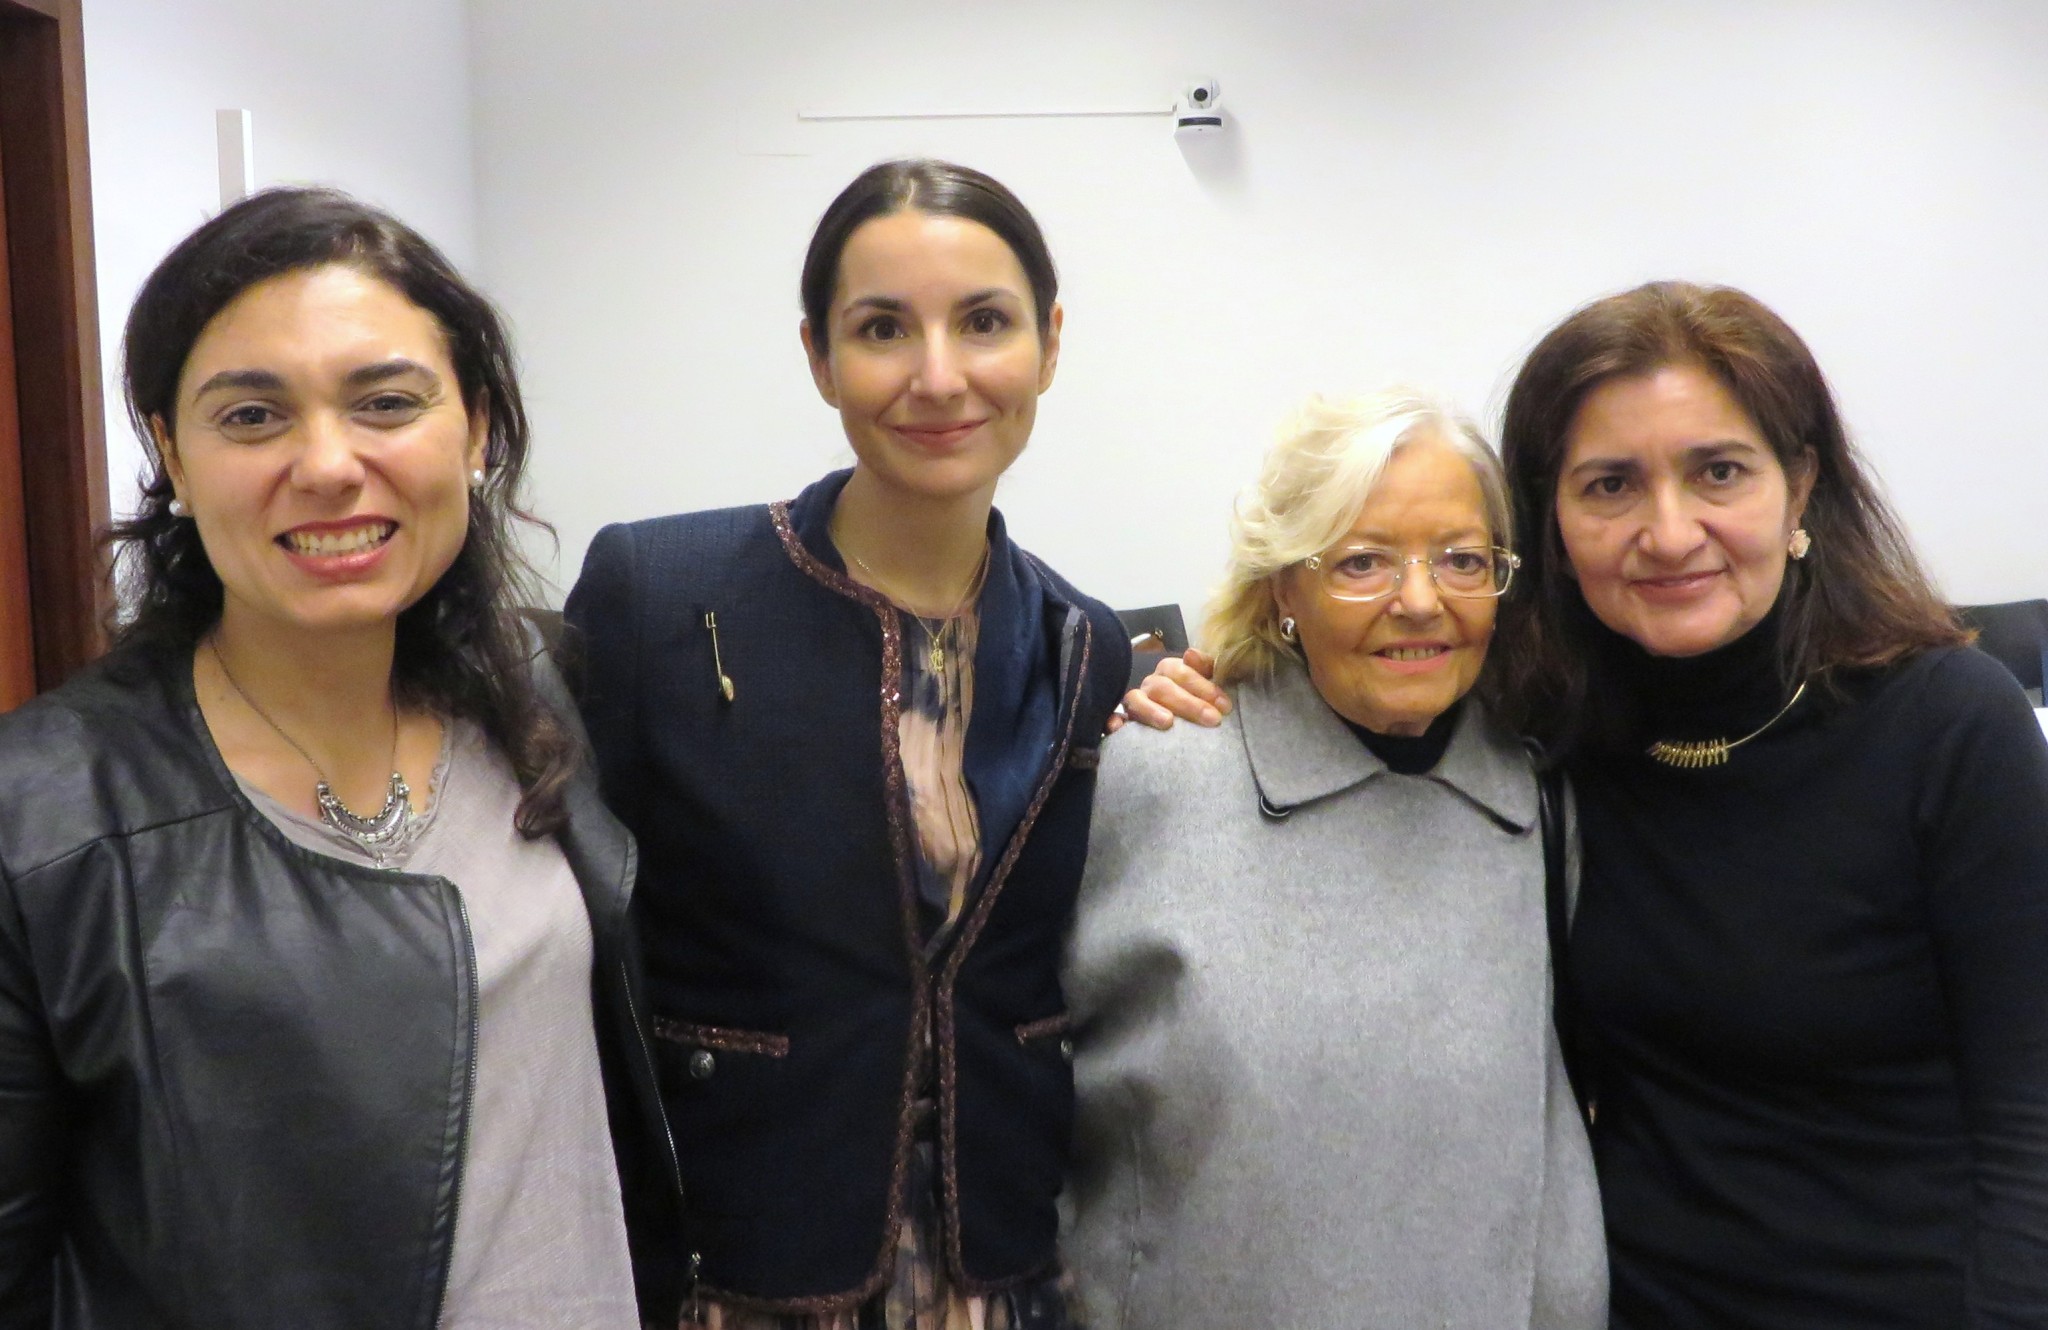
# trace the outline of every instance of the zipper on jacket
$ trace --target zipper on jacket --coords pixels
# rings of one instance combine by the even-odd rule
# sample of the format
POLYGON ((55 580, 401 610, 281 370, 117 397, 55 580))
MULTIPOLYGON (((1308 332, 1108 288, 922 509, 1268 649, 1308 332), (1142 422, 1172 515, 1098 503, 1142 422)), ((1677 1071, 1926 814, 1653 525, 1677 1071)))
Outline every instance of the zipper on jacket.
POLYGON ((478 1069, 480 1029, 480 985, 474 937, 465 899, 459 887, 446 879, 440 879, 454 892, 468 960, 468 983, 470 1003, 470 1034, 471 1044, 458 1132, 458 1149, 455 1177, 452 1189, 448 1257, 444 1265, 433 1322, 437 1328, 445 1324, 446 1302, 449 1282, 452 1277, 457 1224, 459 1220, 462 1186, 465 1171, 469 1129, 478 1069))
MULTIPOLYGON (((627 1013, 641 1054, 654 1109, 661 1127, 670 1165, 674 1199, 678 1207, 678 1222, 686 1220, 687 1202, 672 1127, 661 1090, 659 1069, 647 1038, 647 1026, 640 1017, 628 958, 633 954, 632 937, 627 937, 631 903, 637 880, 637 847, 629 837, 624 865, 619 878, 619 908, 617 916, 610 926, 614 948, 620 956, 618 970, 627 1013)), ((689 1281, 693 1290, 702 1256, 694 1251, 689 1254, 690 1264, 689 1281)), ((622 1204, 626 1182, 622 1176, 619 1180, 622 1204)))
MULTIPOLYGON (((622 988, 626 1000, 628 1012, 652 1084, 659 1086, 658 1070, 646 1037, 645 1028, 638 1013, 626 960, 621 959, 619 966, 622 988)), ((657 1092, 656 1100, 675 1187, 675 1194, 678 1204, 686 1207, 678 1155, 665 1108, 657 1092)))

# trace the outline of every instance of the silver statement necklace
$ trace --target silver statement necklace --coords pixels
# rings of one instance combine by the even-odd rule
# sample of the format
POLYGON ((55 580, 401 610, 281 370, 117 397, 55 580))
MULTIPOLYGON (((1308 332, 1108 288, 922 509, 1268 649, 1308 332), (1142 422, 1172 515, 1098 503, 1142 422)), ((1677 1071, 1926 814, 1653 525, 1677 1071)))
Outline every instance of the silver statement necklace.
MULTIPOLYGON (((906 608, 926 636, 928 646, 927 671, 934 675, 943 674, 946 664, 948 643, 955 635, 960 615, 978 594, 988 566, 989 546, 985 543, 980 559, 961 597, 949 614, 940 618, 939 627, 935 630, 924 616, 906 608)), ((888 591, 883 579, 858 555, 842 545, 840 547, 883 593, 900 605, 901 601, 888 591)))
POLYGON ((331 783, 318 762, 240 685, 226 665, 216 643, 209 639, 208 647, 227 682, 244 703, 306 761, 316 774, 315 797, 322 821, 357 844, 382 868, 387 852, 404 841, 413 821, 409 786, 398 770, 399 719, 395 704, 390 781, 384 806, 374 815, 366 818, 350 810, 331 788, 331 783))

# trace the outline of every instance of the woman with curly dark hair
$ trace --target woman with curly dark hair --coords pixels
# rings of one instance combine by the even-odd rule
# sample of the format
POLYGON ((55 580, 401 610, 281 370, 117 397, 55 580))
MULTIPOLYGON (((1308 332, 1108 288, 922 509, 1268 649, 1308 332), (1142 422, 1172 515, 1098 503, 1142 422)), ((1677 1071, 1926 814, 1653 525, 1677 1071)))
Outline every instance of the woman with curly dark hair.
MULTIPOLYGON (((152 457, 138 512, 112 533, 131 614, 100 664, 0 721, 0 1272, 0 1324, 76 1326, 638 1326, 625 1211, 652 1233, 673 1213, 676 1171, 637 1018, 637 970, 626 913, 631 844, 598 801, 566 698, 516 610, 527 575, 512 538, 528 430, 500 318, 424 239, 389 216, 332 191, 282 188, 237 203, 180 243, 143 284, 126 331, 128 409, 152 457)), ((670 1312, 657 1275, 639 1289, 649 1315, 670 1312)))

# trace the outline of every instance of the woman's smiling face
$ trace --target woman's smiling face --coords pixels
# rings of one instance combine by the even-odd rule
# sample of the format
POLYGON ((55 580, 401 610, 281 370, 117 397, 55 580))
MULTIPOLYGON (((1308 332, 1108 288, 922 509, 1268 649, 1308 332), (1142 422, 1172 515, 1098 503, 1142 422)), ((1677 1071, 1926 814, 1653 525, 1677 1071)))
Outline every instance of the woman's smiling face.
POLYGON ((382 280, 347 265, 333 264, 274 277, 244 290, 205 326, 188 355, 177 386, 175 427, 153 421, 178 497, 186 504, 225 593, 223 620, 243 615, 312 631, 346 631, 387 625, 429 591, 458 556, 468 529, 468 473, 483 463, 487 422, 465 410, 445 335, 435 318, 382 280))
POLYGON ((827 403, 837 408, 857 459, 883 486, 908 495, 945 500, 989 490, 1025 447, 1033 427, 1038 396, 1051 384, 1057 359, 1061 312, 1055 304, 1042 339, 1029 280, 1015 253, 995 231, 973 220, 909 209, 873 218, 856 229, 844 245, 825 338, 806 327, 804 337, 816 385, 827 403))
POLYGON ((1694 656, 1731 643, 1763 619, 1778 597, 1786 569, 1789 539, 1800 520, 1812 482, 1811 472, 1789 477, 1763 433, 1717 379, 1697 364, 1670 364, 1643 375, 1606 380, 1585 394, 1568 430, 1555 508, 1560 534, 1583 597, 1602 623, 1658 656, 1694 656))
POLYGON ((1348 720, 1381 734, 1416 736, 1471 689, 1481 672, 1495 625, 1497 602, 1488 596, 1444 595, 1427 565, 1445 550, 1492 546, 1497 538, 1489 523, 1484 492, 1472 462, 1444 442, 1425 438, 1404 443, 1393 453, 1346 534, 1324 559, 1347 547, 1368 546, 1404 563, 1397 590, 1366 602, 1332 597, 1320 572, 1299 563, 1276 576, 1274 588, 1280 613, 1295 620, 1298 639, 1312 681, 1330 707, 1348 720))

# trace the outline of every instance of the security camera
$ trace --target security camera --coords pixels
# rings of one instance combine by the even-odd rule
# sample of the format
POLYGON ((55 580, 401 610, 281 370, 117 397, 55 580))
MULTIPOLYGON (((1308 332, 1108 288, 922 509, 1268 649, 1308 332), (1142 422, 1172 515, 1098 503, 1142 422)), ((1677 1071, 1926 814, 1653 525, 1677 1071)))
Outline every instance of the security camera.
POLYGON ((1192 80, 1184 89, 1175 110, 1176 136, 1219 132, 1224 125, 1219 84, 1212 78, 1192 80))

